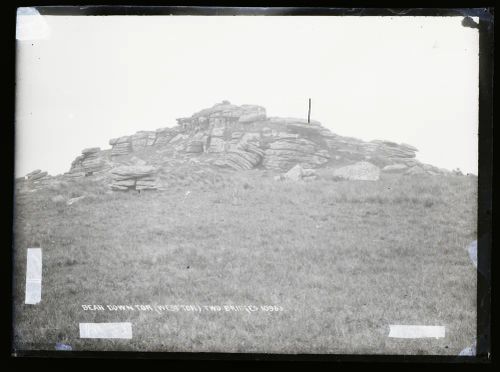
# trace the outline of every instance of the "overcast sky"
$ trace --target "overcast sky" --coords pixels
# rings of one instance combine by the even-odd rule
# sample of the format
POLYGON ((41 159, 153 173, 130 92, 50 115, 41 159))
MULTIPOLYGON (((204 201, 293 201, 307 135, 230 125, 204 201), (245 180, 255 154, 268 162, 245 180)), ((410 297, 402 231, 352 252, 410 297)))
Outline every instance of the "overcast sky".
POLYGON ((16 177, 39 167, 54 175, 68 171, 72 160, 86 147, 109 148, 108 140, 114 137, 175 125, 175 118, 186 116, 223 100, 236 104, 257 104, 266 107, 268 116, 307 117, 307 100, 312 99, 312 117, 337 134, 356 137, 364 140, 383 139, 412 144, 418 148, 417 159, 448 169, 458 168, 477 175, 478 89, 478 30, 461 26, 462 17, 358 17, 170 16, 108 16, 104 17, 44 16, 36 19, 18 15, 16 127, 16 177))

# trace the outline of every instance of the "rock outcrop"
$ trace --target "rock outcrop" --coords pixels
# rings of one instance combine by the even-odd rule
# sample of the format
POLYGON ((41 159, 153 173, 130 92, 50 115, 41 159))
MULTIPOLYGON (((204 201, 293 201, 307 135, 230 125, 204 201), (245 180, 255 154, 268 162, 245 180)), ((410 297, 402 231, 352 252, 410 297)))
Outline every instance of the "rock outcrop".
POLYGON ((131 189, 134 190, 155 190, 160 187, 157 175, 157 170, 155 167, 146 165, 137 165, 133 166, 122 166, 112 169, 110 172, 113 178, 111 185, 110 184, 112 190, 119 190, 126 191, 131 189))
MULTIPOLYGON (((132 154, 147 154, 149 164, 161 166, 174 160, 207 163, 217 167, 238 170, 248 170, 256 168, 266 169, 282 173, 289 171, 298 163, 305 169, 315 169, 328 166, 334 167, 349 166, 355 167, 337 171, 347 178, 357 177, 355 172, 366 172, 365 178, 378 178, 377 173, 373 167, 381 168, 384 173, 443 175, 443 170, 420 163, 416 158, 417 149, 411 145, 380 140, 375 140, 368 142, 354 138, 337 135, 314 120, 309 121, 299 118, 277 117, 268 117, 265 108, 255 105, 234 105, 227 101, 223 102, 197 112, 189 117, 179 118, 176 126, 156 129, 155 131, 141 131, 129 136, 118 137, 110 140, 111 150, 102 151, 98 148, 85 149, 73 162, 68 176, 78 177, 125 165, 130 165, 129 159, 132 154), (361 162, 366 162, 374 166, 369 168, 366 164, 361 162)), ((132 184, 132 180, 122 180, 121 184, 115 183, 117 188, 132 184)))

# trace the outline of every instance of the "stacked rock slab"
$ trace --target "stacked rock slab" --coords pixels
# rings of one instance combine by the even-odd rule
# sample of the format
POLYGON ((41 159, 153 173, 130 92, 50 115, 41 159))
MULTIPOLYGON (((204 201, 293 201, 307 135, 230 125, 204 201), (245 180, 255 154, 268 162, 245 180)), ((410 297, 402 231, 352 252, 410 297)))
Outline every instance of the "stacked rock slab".
POLYGON ((177 119, 178 124, 183 132, 198 131, 206 131, 209 135, 207 142, 206 151, 209 153, 220 153, 228 150, 228 142, 231 138, 231 133, 237 124, 246 124, 266 119, 266 112, 263 107, 254 105, 245 105, 239 106, 231 104, 228 100, 221 103, 217 104, 210 108, 199 111, 188 118, 181 118, 177 119))
POLYGON ((215 165, 222 167, 228 167, 237 170, 247 170, 255 168, 261 163, 264 156, 264 151, 261 147, 260 141, 260 137, 258 133, 244 133, 236 132, 236 135, 232 135, 231 140, 228 145, 228 149, 226 153, 214 162, 215 165))
POLYGON ((33 177, 34 177, 42 172, 40 169, 35 169, 37 170, 34 170, 25 175, 25 179, 30 180, 28 179, 33 179, 33 177))
POLYGON ((226 149, 226 142, 224 137, 225 129, 224 127, 217 127, 211 129, 207 148, 207 152, 210 153, 220 153, 225 151, 226 149))
POLYGON ((94 172, 98 172, 104 170, 106 166, 105 161, 100 157, 101 149, 97 147, 82 149, 82 155, 78 156, 72 163, 68 176, 76 177, 93 174, 94 172))
POLYGON ((266 126, 262 129, 262 135, 265 145, 265 155, 263 161, 263 165, 266 169, 285 170, 291 169, 295 164, 300 163, 309 168, 317 168, 328 162, 331 157, 327 147, 326 142, 320 131, 324 129, 316 120, 309 123, 305 119, 291 118, 270 118, 268 122, 273 128, 266 126))
POLYGON ((365 150, 369 158, 373 158, 379 160, 384 159, 385 161, 390 163, 405 162, 409 164, 413 164, 417 149, 409 145, 403 144, 399 144, 389 141, 375 140, 365 144, 365 150))
POLYGON ((45 171, 42 172, 40 169, 38 169, 26 174, 25 179, 29 181, 37 181, 46 178, 48 175, 49 174, 45 171))
POLYGON ((168 144, 172 139, 180 133, 179 128, 171 128, 165 127, 167 128, 160 128, 156 130, 156 137, 154 142, 154 146, 155 145, 159 146, 168 144))
POLYGON ((111 190, 120 190, 124 191, 131 190, 155 190, 159 188, 159 183, 157 177, 157 170, 155 167, 146 165, 136 165, 132 166, 122 166, 114 168, 110 171, 112 177, 111 190))
POLYGON ((228 100, 221 103, 217 104, 210 108, 202 110, 187 118, 181 118, 177 119, 178 124, 184 132, 188 131, 203 130, 211 130, 214 128, 226 128, 235 123, 247 123, 264 120, 266 119, 266 111, 264 107, 253 105, 245 105, 239 106, 231 104, 228 100))
POLYGON ((177 128, 170 128, 160 128, 155 131, 140 131, 133 135, 116 138, 110 140, 109 143, 112 147, 111 152, 111 156, 114 157, 130 154, 130 153, 143 150, 148 147, 153 146, 161 146, 170 143, 170 141, 182 132, 177 128))
POLYGON ((125 136, 109 140, 109 144, 112 146, 111 153, 111 157, 126 155, 132 152, 142 150, 149 146, 151 146, 155 144, 157 136, 157 132, 153 131, 140 131, 135 134, 130 136, 125 136))
POLYGON ((140 131, 135 134, 131 136, 130 137, 130 141, 132 149, 132 151, 139 151, 153 144, 155 140, 156 134, 155 132, 145 131, 140 131))
POLYGON ((263 162, 264 167, 268 169, 285 170, 291 169, 295 164, 300 163, 309 168, 316 168, 328 162, 330 158, 328 150, 317 141, 312 140, 315 136, 320 137, 318 131, 321 127, 315 123, 308 124, 299 119, 283 118, 273 118, 269 121, 275 125, 280 125, 283 129, 282 131, 274 130, 268 127, 263 127, 262 134, 265 140, 266 146, 263 162), (305 131, 312 136, 300 135, 305 131))
MULTIPOLYGON (((179 149, 180 149, 187 153, 192 153, 196 154, 204 152, 207 146, 208 138, 208 133, 205 131, 198 131, 191 135, 192 136, 187 136, 187 142, 183 148, 183 144, 180 144, 179 149)), ((172 141, 176 141, 173 138, 172 141)), ((184 134, 180 136, 185 136, 184 134)))
POLYGON ((409 167, 417 164, 415 157, 418 150, 414 147, 405 143, 399 144, 390 141, 374 140, 370 142, 366 142, 356 138, 340 136, 331 132, 327 128, 322 128, 320 132, 334 158, 338 160, 349 161, 358 161, 368 159, 373 162, 382 167, 388 165, 402 163, 409 167))
POLYGON ((199 153, 203 152, 204 146, 204 142, 199 140, 193 140, 188 143, 185 149, 185 152, 190 153, 199 153))
POLYGON ((100 147, 95 147, 93 148, 89 148, 82 150, 82 154, 83 158, 81 163, 84 170, 86 174, 87 174, 99 171, 105 166, 102 160, 98 155, 100 151, 100 147))
POLYGON ((130 136, 125 136, 113 139, 112 138, 109 142, 109 143, 112 147, 111 152, 111 156, 115 156, 126 155, 132 152, 132 147, 130 139, 130 136))

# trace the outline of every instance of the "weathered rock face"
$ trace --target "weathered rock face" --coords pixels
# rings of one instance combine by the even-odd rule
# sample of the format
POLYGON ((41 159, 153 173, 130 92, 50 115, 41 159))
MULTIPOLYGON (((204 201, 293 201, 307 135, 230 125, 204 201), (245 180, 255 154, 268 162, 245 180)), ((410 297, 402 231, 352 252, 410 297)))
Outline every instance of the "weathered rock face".
POLYGON ((339 136, 332 133, 327 130, 323 130, 322 133, 329 148, 333 156, 338 160, 348 160, 352 161, 361 160, 369 160, 379 166, 384 166, 398 163, 402 163, 406 165, 412 165, 416 162, 415 159, 417 149, 411 146, 404 144, 399 144, 389 141, 375 140, 370 142, 366 142, 355 138, 345 137, 339 136))
POLYGON ((179 130, 175 128, 160 128, 156 130, 156 136, 155 140, 153 144, 159 146, 167 144, 170 140, 179 134, 179 130))
POLYGON ((197 141, 195 140, 188 143, 185 149, 185 152, 190 153, 199 153, 203 152, 204 148, 204 142, 199 140, 197 141))
POLYGON ((130 136, 126 136, 118 138, 112 139, 108 142, 112 147, 111 154, 112 156, 116 156, 129 154, 132 150, 131 142, 130 140, 130 136))
POLYGON ((257 167, 262 161, 264 155, 264 151, 261 147, 260 138, 258 133, 248 133, 244 134, 240 132, 234 132, 230 140, 227 144, 227 151, 213 163, 216 165, 222 167, 227 167, 239 170, 248 170, 257 167))
POLYGON ((112 157, 116 156, 125 155, 135 151, 139 151, 144 149, 148 146, 151 146, 155 144, 157 136, 157 132, 149 131, 140 131, 133 135, 121 137, 109 140, 109 144, 112 146, 111 155, 112 157))
MULTIPOLYGON (((223 129, 216 133, 222 134, 224 133, 224 129, 232 126, 232 124, 238 123, 242 124, 265 120, 266 118, 266 111, 263 107, 254 105, 245 105, 239 106, 231 104, 229 101, 223 101, 222 103, 214 105, 213 107, 199 111, 188 118, 181 118, 177 119, 178 124, 184 132, 204 130, 211 130, 215 128, 223 129)), ((217 134, 212 133, 212 135, 217 136, 217 134)))
POLYGON ((309 167, 317 167, 327 162, 330 157, 328 151, 320 148, 316 143, 304 138, 284 138, 282 137, 272 142, 270 142, 269 147, 265 150, 264 167, 270 169, 284 170, 288 169, 295 164, 299 162, 309 167))
POLYGON ((136 165, 134 166, 122 166, 112 169, 110 172, 113 178, 111 185, 111 190, 119 190, 126 191, 131 189, 138 190, 154 190, 160 187, 157 177, 157 170, 154 166, 140 165, 136 165))
POLYGON ((358 180, 375 181, 379 180, 380 174, 380 169, 372 163, 362 161, 351 165, 342 167, 337 169, 333 172, 334 176, 342 178, 348 180, 358 180))

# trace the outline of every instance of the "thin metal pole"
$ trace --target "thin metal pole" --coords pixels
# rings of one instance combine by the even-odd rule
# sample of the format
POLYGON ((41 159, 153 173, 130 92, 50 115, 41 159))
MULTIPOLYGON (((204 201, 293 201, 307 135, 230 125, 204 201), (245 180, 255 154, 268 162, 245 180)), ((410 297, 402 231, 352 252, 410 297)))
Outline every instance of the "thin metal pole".
POLYGON ((309 102, 308 115, 308 124, 310 123, 310 119, 311 107, 311 98, 309 98, 309 102))

